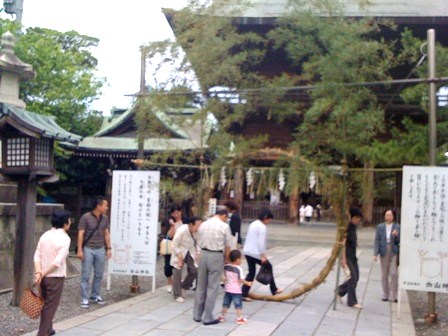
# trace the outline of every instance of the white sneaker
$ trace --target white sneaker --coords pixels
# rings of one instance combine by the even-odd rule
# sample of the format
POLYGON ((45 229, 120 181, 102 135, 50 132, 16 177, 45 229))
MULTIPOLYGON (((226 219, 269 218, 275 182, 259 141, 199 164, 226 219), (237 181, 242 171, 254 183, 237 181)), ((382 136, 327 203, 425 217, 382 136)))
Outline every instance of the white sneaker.
POLYGON ((171 285, 167 285, 166 288, 167 292, 170 293, 172 292, 172 286, 171 285))
POLYGON ((181 297, 178 297, 174 300, 179 303, 183 303, 184 301, 185 300, 181 297))
POLYGON ((104 305, 106 302, 99 296, 97 297, 90 297, 90 302, 96 303, 100 305, 104 305))

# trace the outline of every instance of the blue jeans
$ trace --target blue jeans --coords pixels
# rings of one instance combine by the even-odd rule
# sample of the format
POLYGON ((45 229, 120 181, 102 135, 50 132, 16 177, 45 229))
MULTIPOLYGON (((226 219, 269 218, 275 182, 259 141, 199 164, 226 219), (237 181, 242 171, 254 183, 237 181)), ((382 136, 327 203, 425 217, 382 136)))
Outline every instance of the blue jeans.
POLYGON ((84 256, 84 260, 82 261, 81 284, 81 300, 87 300, 91 297, 99 297, 100 295, 101 283, 104 271, 104 267, 106 256, 106 252, 104 248, 92 249, 88 247, 84 247, 83 250, 84 256), (89 290, 89 278, 93 268, 94 270, 94 274, 92 286, 91 295, 88 294, 89 290))
POLYGON ((232 302, 232 300, 234 304, 236 309, 242 309, 242 294, 238 294, 226 292, 225 293, 223 301, 223 308, 230 308, 230 306, 232 302))

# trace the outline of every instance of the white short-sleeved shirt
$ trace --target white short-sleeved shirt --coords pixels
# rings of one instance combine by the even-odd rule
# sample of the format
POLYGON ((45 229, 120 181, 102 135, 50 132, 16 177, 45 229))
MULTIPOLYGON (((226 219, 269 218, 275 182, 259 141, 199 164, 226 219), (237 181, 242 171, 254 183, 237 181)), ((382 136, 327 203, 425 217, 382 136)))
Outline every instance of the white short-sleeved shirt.
POLYGON ((260 220, 256 220, 250 224, 247 232, 243 250, 245 255, 248 255, 252 257, 257 259, 261 259, 261 254, 265 254, 266 248, 266 243, 267 229, 266 225, 260 220))

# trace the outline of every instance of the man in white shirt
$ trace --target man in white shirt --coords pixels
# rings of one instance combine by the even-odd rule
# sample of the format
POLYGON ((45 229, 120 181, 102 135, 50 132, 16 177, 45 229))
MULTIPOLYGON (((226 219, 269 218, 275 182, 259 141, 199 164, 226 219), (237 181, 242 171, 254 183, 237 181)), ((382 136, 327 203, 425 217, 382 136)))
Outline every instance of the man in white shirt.
POLYGON ((224 267, 224 261, 228 259, 231 244, 233 240, 229 226, 226 222, 228 213, 226 207, 218 206, 216 212, 215 216, 202 223, 198 230, 198 244, 201 249, 198 272, 193 315, 196 322, 201 322, 203 316, 203 325, 209 325, 217 324, 221 321, 213 316, 213 312, 224 267))
POLYGON ((306 222, 310 222, 311 219, 313 215, 314 210, 312 205, 308 203, 305 208, 305 214, 306 222))
MULTIPOLYGON (((246 281, 251 282, 254 280, 256 272, 256 265, 266 264, 268 268, 270 268, 271 273, 273 274, 272 267, 267 258, 266 255, 267 223, 268 225, 274 217, 272 213, 269 209, 262 209, 257 220, 251 223, 247 232, 243 250, 248 264, 248 273, 246 277, 246 281)), ((270 283, 270 290, 273 295, 281 293, 283 291, 277 288, 273 275, 272 279, 270 283)), ((249 286, 244 285, 242 289, 243 301, 252 301, 248 296, 250 288, 249 286)))

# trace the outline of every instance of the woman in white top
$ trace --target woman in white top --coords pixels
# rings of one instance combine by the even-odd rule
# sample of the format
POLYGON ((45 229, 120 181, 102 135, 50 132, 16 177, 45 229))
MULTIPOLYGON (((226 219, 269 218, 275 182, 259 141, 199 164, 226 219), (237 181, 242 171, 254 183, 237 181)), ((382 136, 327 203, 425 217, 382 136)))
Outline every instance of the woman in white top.
MULTIPOLYGON (((182 225, 184 220, 182 217, 182 207, 178 204, 173 204, 170 209, 170 217, 165 220, 164 225, 164 229, 167 238, 172 240, 175 234, 177 229, 182 225)), ((170 294, 172 290, 173 278, 172 280, 173 273, 173 269, 171 265, 171 254, 167 254, 163 256, 165 260, 164 270, 164 274, 167 280, 167 290, 170 294)))
MULTIPOLYGON (((272 212, 268 209, 262 209, 257 220, 251 223, 247 232, 243 250, 248 264, 248 273, 245 280, 248 282, 252 282, 254 280, 256 272, 256 265, 264 264, 270 271, 273 274, 272 266, 268 260, 266 254, 266 246, 267 230, 266 226, 273 218, 272 212)), ((272 279, 270 283, 270 290, 273 295, 281 293, 283 290, 276 287, 274 276, 272 276, 272 279)), ((243 301, 253 301, 248 296, 250 287, 245 284, 242 288, 243 301)))
POLYGON ((34 262, 35 272, 34 283, 40 286, 41 293, 44 300, 44 306, 41 312, 40 322, 38 336, 43 336, 54 335, 53 324, 53 318, 59 305, 63 289, 64 282, 66 275, 66 260, 68 256, 70 243, 70 239, 67 233, 71 225, 70 212, 59 209, 55 209, 51 217, 52 229, 44 233, 40 238, 37 245, 34 256, 34 262))
POLYGON ((183 225, 178 228, 173 238, 173 242, 171 258, 171 265, 173 268, 173 294, 176 301, 181 303, 185 300, 182 295, 182 289, 186 290, 190 288, 197 276, 197 259, 200 249, 197 243, 197 232, 202 220, 198 217, 195 216, 190 219, 190 223, 187 225, 183 225), (187 274, 183 281, 181 281, 183 265, 187 264, 187 274))

